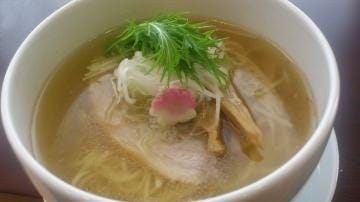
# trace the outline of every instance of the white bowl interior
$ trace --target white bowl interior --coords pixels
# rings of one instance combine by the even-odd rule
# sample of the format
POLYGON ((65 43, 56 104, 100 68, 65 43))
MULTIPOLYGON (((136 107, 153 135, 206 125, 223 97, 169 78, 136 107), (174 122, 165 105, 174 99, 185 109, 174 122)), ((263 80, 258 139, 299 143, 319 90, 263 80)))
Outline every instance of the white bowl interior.
MULTIPOLYGON (((79 0, 69 4, 38 26, 23 44, 15 56, 11 64, 4 83, 3 100, 7 100, 5 105, 6 109, 4 120, 5 124, 9 124, 13 133, 8 136, 15 135, 31 154, 31 140, 30 136, 31 122, 36 102, 45 82, 54 71, 58 63, 72 51, 88 40, 110 29, 121 25, 130 19, 147 17, 162 13, 174 11, 188 11, 193 15, 220 19, 238 25, 263 36, 274 43, 290 56, 302 71, 307 79, 313 92, 318 116, 323 117, 325 110, 328 105, 328 100, 332 99, 330 93, 334 76, 329 69, 333 61, 329 59, 329 51, 324 50, 324 43, 326 48, 327 42, 319 36, 319 31, 314 28, 313 24, 288 2, 263 0, 228 0, 221 3, 217 0, 185 0, 179 1, 157 0, 133 0, 129 1, 109 0, 104 1, 92 0, 79 0)), ((10 140, 15 148, 13 141, 18 140, 10 140)))

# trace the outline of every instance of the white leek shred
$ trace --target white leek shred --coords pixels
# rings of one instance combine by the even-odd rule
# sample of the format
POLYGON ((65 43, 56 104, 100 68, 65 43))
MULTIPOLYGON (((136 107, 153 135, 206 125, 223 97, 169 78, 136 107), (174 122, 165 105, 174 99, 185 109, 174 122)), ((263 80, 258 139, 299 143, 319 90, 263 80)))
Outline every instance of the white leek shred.
POLYGON ((131 97, 129 91, 129 84, 133 85, 141 89, 142 93, 146 95, 150 95, 155 96, 159 90, 163 85, 160 80, 161 80, 160 75, 156 74, 156 72, 149 72, 150 68, 154 65, 152 62, 143 57, 141 52, 136 52, 132 59, 125 59, 121 61, 118 67, 114 72, 114 77, 116 85, 116 91, 115 95, 119 95, 117 100, 119 104, 123 98, 128 104, 134 104, 137 100, 131 97))
MULTIPOLYGON (((129 91, 129 86, 134 86, 141 91, 141 93, 145 95, 156 96, 163 89, 167 87, 167 81, 161 81, 161 73, 149 70, 156 64, 150 60, 145 58, 140 51, 137 51, 131 59, 127 58, 122 60, 114 72, 114 80, 113 88, 114 86, 116 104, 119 104, 123 100, 129 104, 134 104, 137 100, 131 97, 129 91)), ((220 116, 220 106, 221 98, 223 95, 218 85, 218 81, 211 75, 202 68, 195 68, 199 70, 197 73, 202 84, 204 84, 205 88, 200 87, 196 82, 189 80, 186 84, 186 88, 191 91, 199 102, 205 98, 210 99, 214 99, 216 103, 215 117, 217 121, 220 116)), ((172 78, 170 81, 170 86, 178 86, 183 84, 176 78, 172 78)))

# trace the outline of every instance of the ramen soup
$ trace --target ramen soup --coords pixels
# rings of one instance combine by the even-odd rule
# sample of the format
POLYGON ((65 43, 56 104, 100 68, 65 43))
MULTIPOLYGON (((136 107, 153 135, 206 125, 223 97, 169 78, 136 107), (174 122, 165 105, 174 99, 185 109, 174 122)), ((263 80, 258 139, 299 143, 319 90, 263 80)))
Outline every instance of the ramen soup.
POLYGON ((153 17, 147 20, 131 22, 124 27, 107 32, 91 40, 76 50, 62 62, 47 83, 39 99, 33 122, 34 147, 38 158, 52 173, 76 187, 102 196, 125 201, 187 201, 207 198, 229 192, 247 185, 272 172, 292 157, 304 144, 311 132, 315 117, 311 95, 306 82, 291 59, 278 48, 261 37, 227 23, 215 20, 191 21, 181 14, 170 14, 153 17))

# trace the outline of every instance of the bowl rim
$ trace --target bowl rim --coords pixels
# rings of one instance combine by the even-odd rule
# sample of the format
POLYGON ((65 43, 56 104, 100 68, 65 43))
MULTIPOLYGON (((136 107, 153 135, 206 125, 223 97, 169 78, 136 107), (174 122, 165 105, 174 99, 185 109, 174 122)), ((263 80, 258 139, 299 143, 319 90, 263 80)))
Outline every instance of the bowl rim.
MULTIPOLYGON (((329 72, 330 90, 327 103, 323 115, 319 117, 319 121, 310 137, 297 153, 278 168, 269 174, 247 185, 236 190, 225 193, 214 197, 204 199, 201 201, 226 201, 233 200, 239 196, 246 194, 253 193, 260 189, 281 179, 282 174, 288 170, 292 170, 305 161, 304 157, 308 152, 313 150, 321 143, 323 138, 328 138, 334 121, 338 105, 340 92, 340 84, 337 63, 332 50, 328 42, 320 30, 312 20, 302 11, 289 1, 284 1, 278 0, 273 2, 290 11, 304 23, 314 35, 321 46, 321 50, 324 52, 327 64, 327 68, 329 72)), ((2 121, 6 136, 13 150, 20 161, 27 174, 31 177, 29 173, 30 170, 49 187, 54 188, 56 187, 57 191, 64 195, 72 195, 77 198, 88 199, 100 201, 115 201, 112 199, 106 198, 81 189, 69 184, 53 174, 31 155, 22 143, 16 132, 14 125, 12 121, 9 106, 10 101, 9 98, 11 83, 17 64, 21 59, 24 51, 34 36, 55 19, 63 14, 67 10, 74 9, 86 1, 71 1, 58 9, 46 18, 27 36, 18 49, 12 59, 9 65, 4 78, 1 95, 1 113, 2 121)), ((36 186, 38 190, 41 187, 36 186)))

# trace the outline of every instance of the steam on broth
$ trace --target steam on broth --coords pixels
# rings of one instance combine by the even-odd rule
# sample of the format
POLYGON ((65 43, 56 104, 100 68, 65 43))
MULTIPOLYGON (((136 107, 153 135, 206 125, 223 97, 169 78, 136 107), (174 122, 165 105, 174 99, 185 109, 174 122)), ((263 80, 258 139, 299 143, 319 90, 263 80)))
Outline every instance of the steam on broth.
MULTIPOLYGON (((251 183, 273 171, 295 154, 308 138, 315 118, 310 93, 306 86, 306 82, 290 59, 276 47, 262 38, 237 27, 217 20, 208 21, 218 30, 214 34, 206 27, 203 35, 194 32, 202 25, 188 24, 184 16, 170 16, 156 18, 147 22, 149 27, 154 23, 163 23, 162 28, 169 26, 167 36, 174 36, 179 32, 170 33, 171 23, 184 23, 188 30, 180 30, 194 36, 175 38, 190 43, 183 50, 182 55, 170 55, 172 59, 181 62, 175 63, 148 51, 163 48, 143 42, 139 46, 142 52, 127 44, 129 37, 117 44, 124 29, 107 32, 88 42, 74 52, 61 63, 52 77, 46 85, 42 94, 34 117, 33 132, 38 157, 47 168, 59 177, 77 187, 103 196, 126 201, 186 201, 206 198, 231 191, 251 183), (200 46, 198 53, 192 52, 191 42, 200 46), (124 55, 124 46, 132 50, 124 55), (104 49, 111 56, 105 58, 104 49), (204 55, 201 48, 206 48, 207 53, 204 55), (208 64, 210 68, 196 66, 208 64), (188 58, 192 63, 184 63, 188 58), (188 53, 195 55, 192 59, 188 53), (190 41, 196 38, 200 41, 190 41), (109 39, 113 43, 108 45, 109 39)), ((134 30, 141 36, 141 23, 130 25, 127 31, 134 30)), ((174 49, 169 42, 167 55, 174 49)), ((165 36, 161 31, 154 37, 165 36)))

